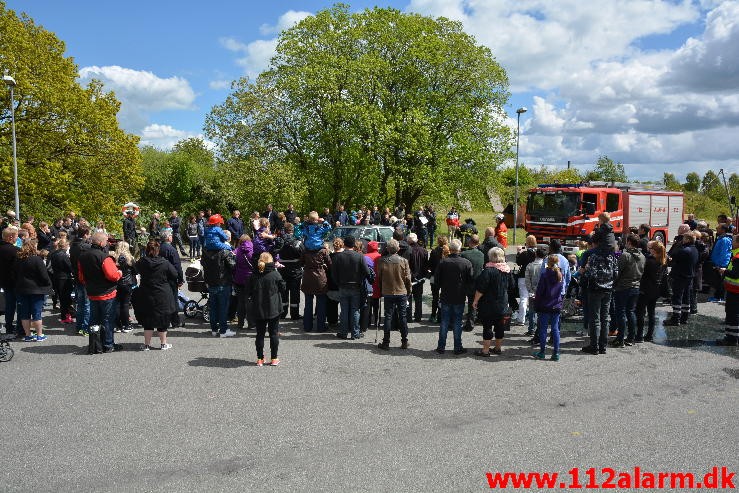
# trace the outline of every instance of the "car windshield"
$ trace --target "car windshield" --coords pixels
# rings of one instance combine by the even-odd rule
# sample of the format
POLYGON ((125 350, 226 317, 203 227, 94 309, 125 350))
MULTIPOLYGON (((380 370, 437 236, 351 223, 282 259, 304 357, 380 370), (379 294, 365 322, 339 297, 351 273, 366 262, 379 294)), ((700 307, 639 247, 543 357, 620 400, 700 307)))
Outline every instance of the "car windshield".
POLYGON ((376 240, 376 231, 370 228, 358 227, 337 227, 333 233, 333 237, 339 237, 343 238, 349 236, 353 236, 354 238, 367 240, 370 241, 376 240))
POLYGON ((530 192, 527 204, 527 213, 531 215, 545 215, 559 217, 568 217, 576 214, 578 208, 579 194, 570 192, 559 192, 530 192))

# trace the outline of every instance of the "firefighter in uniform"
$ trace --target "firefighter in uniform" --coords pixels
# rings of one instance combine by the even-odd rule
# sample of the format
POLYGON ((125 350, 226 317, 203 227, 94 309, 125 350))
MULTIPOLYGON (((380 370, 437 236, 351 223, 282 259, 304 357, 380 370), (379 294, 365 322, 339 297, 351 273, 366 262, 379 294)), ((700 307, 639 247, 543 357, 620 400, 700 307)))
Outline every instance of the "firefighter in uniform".
POLYGON ((727 268, 724 272, 724 286, 726 291, 725 298, 725 329, 726 333, 724 338, 717 341, 717 345, 724 346, 739 346, 739 234, 733 237, 731 260, 727 268))
POLYGON ((299 311, 300 293, 300 288, 303 275, 303 268, 300 262, 305 249, 302 241, 295 238, 293 234, 294 228, 292 224, 286 223, 284 229, 284 233, 282 237, 284 243, 279 252, 279 261, 285 267, 278 269, 286 284, 286 290, 282 298, 283 302, 281 318, 286 318, 288 314, 288 306, 291 319, 295 320, 302 318, 299 311))

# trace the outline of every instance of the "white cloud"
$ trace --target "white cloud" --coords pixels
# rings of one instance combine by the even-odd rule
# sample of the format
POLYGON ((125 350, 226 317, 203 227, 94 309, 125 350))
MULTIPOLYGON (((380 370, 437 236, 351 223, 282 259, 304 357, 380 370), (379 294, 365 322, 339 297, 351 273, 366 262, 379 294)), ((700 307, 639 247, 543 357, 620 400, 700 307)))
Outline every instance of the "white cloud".
POLYGON ((209 87, 212 89, 216 90, 220 90, 229 89, 231 86, 232 81, 227 79, 220 79, 218 80, 213 80, 209 82, 209 87))
POLYGON ((462 22, 466 31, 475 36, 478 42, 490 47, 501 64, 506 68, 514 91, 536 88, 551 89, 573 72, 580 71, 599 61, 620 59, 634 52, 633 43, 644 36, 669 33, 679 25, 695 21, 699 14, 698 9, 688 0, 678 3, 661 0, 601 0, 594 2, 584 2, 580 0, 522 0, 515 2, 503 0, 411 0, 408 10, 434 16, 443 16, 462 22))
POLYGON ((163 124, 158 124, 154 123, 146 126, 141 132, 141 137, 140 146, 152 146, 159 149, 168 150, 172 148, 175 144, 181 140, 189 138, 198 138, 203 139, 207 148, 212 149, 216 148, 213 142, 204 139, 203 134, 199 133, 195 133, 177 129, 169 125, 163 124))
POLYGON ((664 77, 663 84, 666 88, 699 92, 726 91, 736 91, 739 86, 739 2, 725 2, 709 13, 706 20, 706 31, 701 39, 691 38, 675 53, 670 62, 670 71, 664 77))
POLYGON ((680 178, 690 171, 724 168, 737 171, 739 151, 739 40, 739 0, 698 0, 602 0, 588 3, 575 0, 522 0, 514 3, 503 0, 411 0, 409 10, 459 20, 480 43, 487 45, 506 70, 514 93, 529 92, 533 100, 529 113, 522 115, 521 162, 532 165, 565 165, 569 159, 578 168, 592 167, 598 156, 604 154, 625 164, 628 175, 638 179, 660 179, 665 171, 674 173, 680 178), (702 26, 705 32, 687 40, 677 49, 648 50, 650 36, 666 38, 682 25, 702 26))
POLYGON ((241 55, 235 62, 242 67, 246 75, 253 79, 268 68, 271 59, 275 54, 277 43, 277 38, 266 40, 256 40, 247 44, 242 43, 232 38, 221 38, 221 43, 225 48, 241 55))
POLYGON ((165 110, 185 110, 192 109, 195 98, 195 93, 186 79, 179 77, 162 78, 148 71, 143 71, 117 66, 91 66, 80 69, 80 79, 84 82, 94 78, 103 82, 105 89, 113 91, 121 102, 121 109, 118 116, 122 126, 128 130, 139 133, 148 121, 148 116, 151 112, 165 110))
POLYGON ((263 24, 260 28, 260 34, 265 35, 278 34, 282 31, 288 29, 312 14, 311 12, 289 10, 280 16, 276 25, 263 24))
MULTIPOLYGON (((241 55, 235 62, 243 68, 246 75, 253 79, 269 67, 271 59, 275 55, 278 39, 275 37, 268 39, 259 39, 246 44, 232 37, 225 37, 220 40, 221 44, 227 49, 241 55)), ((278 34, 282 31, 291 27, 312 14, 308 12, 290 10, 280 16, 275 25, 262 25, 259 30, 262 35, 278 34)))

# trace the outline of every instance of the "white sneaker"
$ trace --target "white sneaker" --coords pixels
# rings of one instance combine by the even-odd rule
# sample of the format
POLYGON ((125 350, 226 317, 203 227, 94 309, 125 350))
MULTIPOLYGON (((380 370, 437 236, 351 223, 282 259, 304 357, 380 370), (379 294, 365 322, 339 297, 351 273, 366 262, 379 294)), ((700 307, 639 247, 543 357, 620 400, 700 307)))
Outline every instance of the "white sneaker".
POLYGON ((142 345, 140 348, 141 351, 148 351, 150 350, 150 346, 146 345, 142 345))
POLYGON ((217 337, 218 335, 218 331, 213 331, 211 332, 213 337, 217 337))
POLYGON ((164 344, 161 344, 160 346, 160 350, 167 350, 172 348, 172 344, 168 343, 164 344))
POLYGON ((224 333, 222 333, 221 332, 220 337, 234 337, 236 334, 236 332, 234 332, 229 329, 224 333))

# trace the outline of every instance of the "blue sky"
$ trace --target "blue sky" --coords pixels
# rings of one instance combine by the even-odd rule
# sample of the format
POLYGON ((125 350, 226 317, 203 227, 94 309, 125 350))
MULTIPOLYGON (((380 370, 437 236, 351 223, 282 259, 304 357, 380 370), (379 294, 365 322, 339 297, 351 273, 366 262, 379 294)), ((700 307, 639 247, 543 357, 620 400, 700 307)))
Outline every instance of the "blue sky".
MULTIPOLYGON (((527 106, 528 112, 522 115, 521 162, 532 165, 565 166, 568 160, 580 168, 590 167, 602 153, 625 164, 631 178, 659 179, 666 170, 682 179, 687 172, 723 168, 728 172, 739 171, 739 0, 596 0, 405 0, 380 3, 348 1, 354 10, 377 6, 457 19, 482 44, 488 45, 508 73, 512 95, 507 111, 515 128, 516 107, 527 106)), ((334 2, 277 0, 269 2, 219 1, 142 1, 112 2, 85 0, 10 0, 7 7, 26 13, 65 42, 68 55, 76 59, 83 81, 93 77, 101 80, 123 101, 119 119, 124 128, 142 137, 142 142, 166 149, 180 138, 201 135, 205 114, 229 94, 229 82, 243 75, 255 75, 265 68, 274 49, 277 33, 309 14, 331 6, 334 2)))

